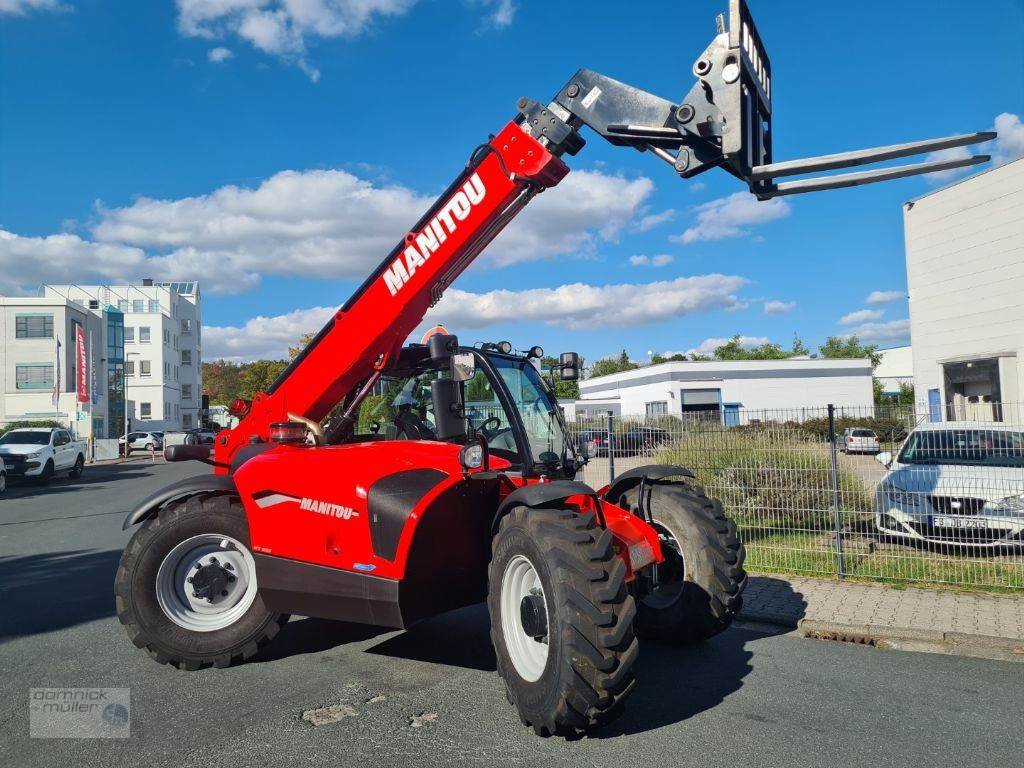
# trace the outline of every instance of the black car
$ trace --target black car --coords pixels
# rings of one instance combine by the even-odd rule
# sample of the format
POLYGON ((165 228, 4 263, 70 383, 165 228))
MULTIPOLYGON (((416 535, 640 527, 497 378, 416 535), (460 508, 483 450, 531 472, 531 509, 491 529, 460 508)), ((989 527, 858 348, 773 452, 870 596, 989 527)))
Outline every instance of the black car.
POLYGON ((605 457, 609 455, 609 445, 614 456, 626 456, 649 453, 671 441, 671 434, 663 429, 652 427, 630 427, 622 431, 609 433, 606 429, 584 430, 579 433, 579 440, 581 445, 586 442, 593 442, 596 447, 596 456, 605 457))

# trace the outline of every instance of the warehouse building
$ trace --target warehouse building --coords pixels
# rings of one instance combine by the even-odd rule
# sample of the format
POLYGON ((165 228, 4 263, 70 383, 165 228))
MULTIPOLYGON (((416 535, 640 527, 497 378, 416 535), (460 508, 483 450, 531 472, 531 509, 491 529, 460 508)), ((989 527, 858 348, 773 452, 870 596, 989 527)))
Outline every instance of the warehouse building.
POLYGON ((867 359, 827 359, 794 358, 782 360, 669 362, 580 381, 580 397, 573 405, 577 417, 603 415, 609 412, 626 417, 670 416, 719 420, 727 425, 759 420, 799 419, 803 415, 817 415, 829 404, 865 413, 871 408, 873 399, 871 362, 867 359))
POLYGON ((1024 158, 970 177, 904 204, 905 239, 915 391, 921 407, 927 409, 931 419, 1022 420, 1020 403, 1024 398, 1024 229, 1024 158))

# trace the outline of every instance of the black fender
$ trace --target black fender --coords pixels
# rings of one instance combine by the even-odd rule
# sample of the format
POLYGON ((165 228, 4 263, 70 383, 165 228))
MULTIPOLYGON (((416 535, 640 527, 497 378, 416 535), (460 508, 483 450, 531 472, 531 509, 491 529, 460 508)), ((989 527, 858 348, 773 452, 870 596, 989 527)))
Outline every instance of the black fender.
POLYGON ((585 495, 593 497, 598 503, 598 509, 600 501, 595 490, 586 484, 581 482, 569 480, 556 480, 550 482, 533 484, 521 487, 509 494, 500 504, 492 524, 492 535, 497 533, 500 521, 513 507, 520 506, 539 508, 549 506, 554 502, 558 502, 572 496, 585 495))
POLYGON ((160 508, 171 501, 196 495, 230 493, 237 493, 233 479, 229 476, 209 474, 204 474, 175 482, 151 494, 135 506, 123 522, 123 531, 156 515, 160 508))
POLYGON ((669 477, 680 476, 691 478, 695 478, 694 473, 689 469, 678 465, 657 464, 641 466, 627 471, 617 476, 607 492, 604 498, 613 503, 625 492, 642 482, 662 480, 669 477))

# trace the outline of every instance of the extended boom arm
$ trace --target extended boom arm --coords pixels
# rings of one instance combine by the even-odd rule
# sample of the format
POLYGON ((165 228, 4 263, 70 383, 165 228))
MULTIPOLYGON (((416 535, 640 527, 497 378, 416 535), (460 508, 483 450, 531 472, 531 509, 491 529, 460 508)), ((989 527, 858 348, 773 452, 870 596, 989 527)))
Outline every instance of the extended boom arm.
POLYGON ((690 178, 717 165, 745 182, 758 198, 837 188, 972 165, 989 160, 985 155, 776 183, 776 178, 856 166, 990 140, 995 133, 977 133, 779 163, 771 161, 771 65, 744 0, 730 0, 729 23, 719 16, 717 35, 692 67, 697 81, 681 102, 672 102, 589 70, 579 70, 548 105, 520 98, 518 116, 473 153, 463 172, 268 390, 232 410, 243 418, 236 428, 217 437, 216 459, 223 472, 246 444, 267 442, 271 424, 292 419, 319 422, 341 401, 347 405, 340 425, 350 424, 357 406, 432 304, 535 195, 560 182, 569 170, 560 157, 575 154, 585 145, 578 130, 585 125, 612 143, 650 152, 671 165, 682 178, 690 178))

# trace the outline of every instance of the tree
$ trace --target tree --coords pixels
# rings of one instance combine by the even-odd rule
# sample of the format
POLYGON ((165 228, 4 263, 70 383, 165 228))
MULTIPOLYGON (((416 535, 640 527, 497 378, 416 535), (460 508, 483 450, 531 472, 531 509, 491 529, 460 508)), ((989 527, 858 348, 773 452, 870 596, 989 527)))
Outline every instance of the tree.
POLYGON ((675 353, 671 355, 665 356, 658 354, 653 354, 651 358, 651 364, 657 364, 676 361, 683 362, 689 360, 685 354, 675 353))
POLYGON ((597 377, 630 370, 636 369, 640 366, 629 359, 628 353, 623 349, 619 356, 606 358, 597 361, 592 368, 590 374, 591 378, 597 377))
POLYGON ((289 347, 289 357, 292 361, 301 353, 304 348, 310 344, 315 335, 314 333, 310 332, 301 335, 295 347, 289 347))
POLYGON ((729 342, 716 348, 714 352, 714 358, 718 360, 777 360, 792 357, 795 353, 784 349, 779 345, 771 342, 767 342, 752 348, 745 347, 742 343, 742 337, 737 333, 729 342))
POLYGON ((541 360, 541 367, 544 374, 552 378, 554 382, 554 387, 556 395, 559 399, 579 399, 580 395, 578 381, 561 380, 558 375, 559 366, 559 362, 554 356, 544 356, 541 360))
POLYGON ((241 382, 242 368, 239 364, 220 360, 202 363, 203 393, 209 396, 211 405, 220 405, 229 406, 233 400, 239 397, 241 382))
POLYGON ((256 392, 266 392, 287 366, 287 362, 279 360, 256 360, 247 364, 241 376, 240 385, 240 396, 250 400, 256 392))
POLYGON ((819 352, 823 358, 868 358, 871 362, 872 368, 877 367, 881 359, 877 345, 862 344, 856 335, 845 337, 829 336, 825 343, 819 346, 819 352))

